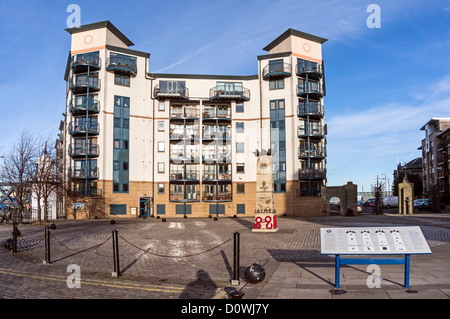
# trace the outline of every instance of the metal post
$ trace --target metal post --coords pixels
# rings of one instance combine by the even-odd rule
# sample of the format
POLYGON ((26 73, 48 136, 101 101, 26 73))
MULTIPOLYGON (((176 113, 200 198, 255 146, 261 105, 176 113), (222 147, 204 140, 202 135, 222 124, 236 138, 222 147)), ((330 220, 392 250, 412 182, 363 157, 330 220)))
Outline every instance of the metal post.
POLYGON ((240 259, 239 261, 240 249, 240 233, 235 231, 234 236, 234 268, 233 279, 231 282, 232 285, 239 285, 239 267, 240 259))
POLYGON ((50 264, 50 228, 49 226, 45 226, 45 259, 43 263, 43 264, 48 265, 50 264))
POLYGON ((409 282, 410 264, 410 256, 411 255, 407 254, 405 256, 405 267, 404 280, 404 284, 405 288, 409 288, 409 282))
POLYGON ((117 277, 120 276, 119 256, 118 236, 118 234, 117 230, 113 230, 112 232, 113 250, 113 255, 114 271, 112 274, 113 277, 117 277))
POLYGON ((13 238, 12 253, 17 253, 17 240, 18 234, 17 223, 15 220, 13 223, 13 230, 12 234, 13 238))
POLYGON ((340 286, 340 255, 336 255, 335 258, 335 287, 337 290, 340 286))

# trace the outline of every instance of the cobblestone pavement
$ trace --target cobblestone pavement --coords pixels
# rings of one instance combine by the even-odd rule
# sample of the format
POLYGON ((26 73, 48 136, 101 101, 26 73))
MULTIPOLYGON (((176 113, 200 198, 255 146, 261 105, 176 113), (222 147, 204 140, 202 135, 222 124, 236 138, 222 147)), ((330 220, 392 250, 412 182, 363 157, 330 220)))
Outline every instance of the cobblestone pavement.
MULTIPOLYGON (((206 298, 227 299, 229 290, 242 290, 247 298, 330 298, 333 278, 334 261, 331 257, 320 255, 320 241, 319 232, 321 227, 372 226, 385 225, 420 225, 432 251, 432 255, 418 256, 417 260, 424 260, 423 266, 418 262, 413 264, 411 283, 435 290, 425 298, 450 298, 450 285, 448 265, 450 260, 450 214, 420 214, 409 216, 377 216, 364 214, 359 216, 349 217, 334 216, 315 218, 279 218, 279 231, 275 233, 251 233, 253 218, 190 219, 167 219, 166 223, 158 219, 116 219, 113 225, 110 220, 64 221, 55 222, 57 228, 51 231, 51 265, 44 265, 44 225, 28 225, 18 226, 21 233, 18 243, 19 253, 13 254, 0 248, 0 298, 35 298, 81 299, 88 298, 155 299, 206 298), (256 285, 247 284, 243 278, 244 269, 252 263, 258 263, 265 267, 267 275, 264 282, 256 285), (233 235, 236 231, 240 233, 240 286, 230 287, 230 280, 233 275, 233 235), (113 267, 112 230, 118 230, 121 277, 112 277, 113 267), (67 280, 72 278, 68 265, 78 265, 81 273, 80 288, 69 288, 67 280), (426 272, 425 266, 433 270, 432 276, 426 277, 420 271, 426 272), (419 282, 414 281, 416 276, 420 277, 419 282)), ((387 288, 376 292, 365 290, 365 295, 358 294, 358 298, 405 298, 399 292, 399 284, 402 270, 393 266, 392 275, 384 276, 388 283, 387 288)), ((351 296, 352 289, 361 290, 361 281, 352 282, 365 271, 352 267, 342 271, 346 276, 341 283, 350 291, 346 296, 351 296)), ((12 225, 1 224, 0 229, 0 243, 11 237, 12 225)))

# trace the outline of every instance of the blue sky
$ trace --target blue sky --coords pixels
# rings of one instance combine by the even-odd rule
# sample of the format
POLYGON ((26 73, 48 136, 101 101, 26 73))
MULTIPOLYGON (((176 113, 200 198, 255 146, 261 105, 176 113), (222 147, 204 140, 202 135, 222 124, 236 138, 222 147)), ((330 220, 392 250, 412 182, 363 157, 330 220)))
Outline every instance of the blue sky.
POLYGON ((63 78, 71 37, 65 30, 68 15, 65 8, 72 3, 80 5, 82 25, 108 19, 135 43, 134 49, 151 53, 150 72, 248 75, 257 73, 257 56, 267 53, 261 49, 287 29, 292 28, 329 39, 322 47, 325 64, 327 95, 324 101, 328 128, 328 185, 341 185, 350 180, 359 185, 359 190, 369 191, 377 175, 386 174, 392 184, 392 174, 398 162, 404 163, 421 155, 417 150, 424 132, 419 129, 432 117, 450 117, 450 1, 380 1, 376 0, 366 1, 312 1, 290 0, 268 1, 111 1, 0 1, 0 90, 1 96, 0 155, 5 154, 25 127, 38 134, 56 136, 65 106, 65 83, 63 78), (367 5, 374 3, 381 8, 381 28, 371 29, 367 27, 367 5))

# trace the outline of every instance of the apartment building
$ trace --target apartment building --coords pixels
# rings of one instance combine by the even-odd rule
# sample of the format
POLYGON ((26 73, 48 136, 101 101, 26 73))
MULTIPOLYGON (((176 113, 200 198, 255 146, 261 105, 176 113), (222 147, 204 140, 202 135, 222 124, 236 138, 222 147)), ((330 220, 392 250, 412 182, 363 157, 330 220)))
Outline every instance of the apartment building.
POLYGON ((287 30, 264 48, 265 54, 257 56, 255 67, 256 74, 246 76, 154 73, 149 71, 150 53, 129 49, 134 44, 108 20, 65 30, 71 34, 71 46, 65 74, 67 85, 67 105, 58 145, 60 158, 59 170, 65 185, 63 199, 68 218, 121 217, 170 217, 253 216, 256 204, 256 166, 258 154, 271 153, 273 161, 275 209, 279 215, 303 216, 328 214, 330 209, 325 200, 326 173, 326 130, 323 99, 325 95, 324 66, 322 55, 322 45, 326 39, 291 29, 287 30))
POLYGON ((422 169, 423 177, 423 185, 424 193, 430 197, 431 197, 433 188, 435 189, 442 203, 450 204, 450 161, 449 157, 450 151, 450 118, 433 118, 420 128, 425 132, 425 138, 422 140, 421 145, 418 149, 422 151, 423 165, 422 169))

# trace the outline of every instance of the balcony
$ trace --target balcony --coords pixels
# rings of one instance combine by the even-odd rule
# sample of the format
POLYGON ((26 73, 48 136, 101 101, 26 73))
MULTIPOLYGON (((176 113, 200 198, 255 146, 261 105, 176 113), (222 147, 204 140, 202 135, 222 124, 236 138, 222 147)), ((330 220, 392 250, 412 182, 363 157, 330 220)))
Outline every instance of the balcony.
POLYGON ((223 130, 211 131, 204 131, 202 134, 202 139, 203 141, 222 140, 230 140, 231 138, 231 128, 230 130, 222 131, 223 130))
POLYGON ((190 202, 199 201, 197 192, 186 192, 186 194, 183 192, 178 192, 170 191, 169 194, 169 201, 174 202, 190 202))
POLYGON ((268 80, 280 78, 290 77, 292 74, 291 68, 291 64, 289 63, 281 62, 283 63, 277 63, 273 65, 269 64, 268 65, 264 67, 262 75, 264 80, 268 80))
POLYGON ((222 88, 220 88, 216 86, 210 89, 210 100, 222 100, 220 101, 226 100, 247 101, 251 100, 250 99, 250 90, 246 88, 237 89, 231 90, 226 90, 222 88))
POLYGON ((314 126, 298 127, 298 137, 301 138, 311 137, 314 138, 324 138, 326 134, 325 135, 325 130, 323 125, 317 125, 319 126, 314 126))
POLYGON ((137 73, 137 65, 136 58, 121 56, 115 56, 107 59, 106 68, 107 71, 119 72, 132 75, 136 75, 137 73))
POLYGON ((297 76, 303 76, 301 77, 308 75, 309 80, 310 79, 315 79, 317 80, 323 77, 323 68, 322 64, 310 61, 301 61, 303 62, 297 64, 297 76))
POLYGON ((100 102, 98 100, 91 97, 87 97, 86 95, 81 95, 83 96, 77 96, 73 97, 70 103, 69 109, 72 114, 75 115, 83 115, 87 112, 96 114, 99 113, 100 106, 100 102))
POLYGON ((82 55, 78 55, 74 56, 74 60, 71 62, 71 66, 74 73, 86 73, 100 70, 101 68, 101 59, 99 56, 91 54, 80 54, 82 55))
POLYGON ((157 84, 154 89, 154 97, 158 99, 178 99, 189 100, 189 92, 188 88, 174 86, 176 87, 162 87, 158 84, 157 84))
POLYGON ((207 153, 202 156, 202 161, 206 163, 224 162, 227 163, 231 162, 231 152, 229 151, 222 152, 218 151, 217 152, 213 152, 207 153))
POLYGON ((70 134, 74 136, 85 135, 98 135, 99 133, 99 123, 95 122, 96 123, 82 123, 71 122, 69 125, 68 129, 69 133, 70 134))
POLYGON ((214 120, 224 120, 231 121, 231 109, 228 107, 219 108, 217 107, 204 107, 204 108, 202 113, 203 121, 214 120))
POLYGON ((183 169, 177 169, 175 170, 170 170, 169 176, 169 180, 172 181, 199 181, 199 171, 197 170, 188 170, 184 171, 183 169))
POLYGON ((170 153, 170 160, 173 162, 198 162, 200 158, 199 152, 192 151, 182 152, 184 151, 171 150, 170 153))
POLYGON ((170 118, 171 120, 182 119, 186 119, 195 120, 199 119, 199 111, 198 107, 171 107, 170 110, 170 118))
POLYGON ((99 146, 97 145, 78 145, 70 144, 69 147, 69 156, 74 157, 98 157, 99 155, 99 146))
POLYGON ((84 167, 80 168, 69 168, 68 171, 68 178, 71 179, 98 179, 99 174, 99 170, 97 167, 93 168, 84 167))
POLYGON ((203 192, 202 195, 202 201, 211 201, 215 202, 222 201, 232 201, 232 193, 230 192, 221 192, 217 193, 213 192, 203 192))
POLYGON ((322 103, 314 101, 308 101, 310 102, 304 101, 300 101, 298 107, 298 117, 308 116, 313 117, 323 117, 324 115, 324 108, 322 104, 322 103))
POLYGON ((326 149, 322 147, 318 147, 302 148, 302 147, 298 149, 298 157, 299 159, 312 158, 325 158, 326 156, 326 149))
POLYGON ((101 82, 99 78, 97 77, 91 77, 84 75, 86 76, 75 76, 70 80, 69 85, 70 90, 75 94, 85 94, 88 92, 97 92, 100 90, 101 86, 101 82))
POLYGON ((232 181, 232 177, 231 172, 223 172, 222 174, 220 171, 218 175, 215 171, 203 171, 202 176, 202 180, 203 182, 214 181, 212 182, 221 181, 228 182, 232 181))
POLYGON ((321 180, 326 178, 326 170, 324 169, 312 169, 307 168, 303 169, 299 169, 298 173, 298 177, 300 180, 309 179, 314 179, 321 180))
POLYGON ((297 89, 297 95, 302 97, 306 97, 308 94, 311 97, 318 99, 324 96, 324 92, 323 85, 317 82, 304 81, 304 82, 298 84, 297 89))

